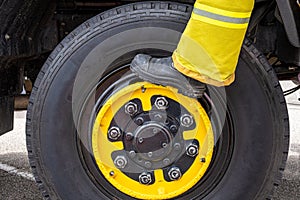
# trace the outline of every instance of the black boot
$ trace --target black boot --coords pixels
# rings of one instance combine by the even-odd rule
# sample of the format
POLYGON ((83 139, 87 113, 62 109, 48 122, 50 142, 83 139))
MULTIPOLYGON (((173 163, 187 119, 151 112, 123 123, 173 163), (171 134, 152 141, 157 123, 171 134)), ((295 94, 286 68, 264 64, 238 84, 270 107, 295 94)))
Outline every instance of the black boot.
POLYGON ((171 86, 177 88, 179 93, 181 93, 184 95, 195 98, 201 98, 205 90, 205 84, 202 83, 184 75, 174 68, 172 59, 171 57, 161 58, 152 58, 151 56, 142 54, 137 54, 131 63, 130 69, 138 76, 142 79, 148 82, 159 85, 166 86, 171 86))

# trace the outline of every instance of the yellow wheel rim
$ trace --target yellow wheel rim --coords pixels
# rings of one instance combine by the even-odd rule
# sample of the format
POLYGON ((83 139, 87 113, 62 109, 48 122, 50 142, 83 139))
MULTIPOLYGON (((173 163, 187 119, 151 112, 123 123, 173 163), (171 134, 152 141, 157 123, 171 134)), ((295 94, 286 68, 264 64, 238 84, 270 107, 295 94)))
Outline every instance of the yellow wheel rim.
POLYGON ((214 136, 209 118, 200 103, 196 100, 179 94, 176 89, 169 87, 163 87, 144 82, 139 82, 134 84, 127 86, 117 92, 107 99, 97 114, 94 124, 92 134, 92 147, 94 158, 99 169, 108 182, 120 191, 129 196, 140 199, 167 199, 176 197, 186 192, 198 183, 204 175, 208 168, 212 159, 214 144, 214 136), (162 113, 164 120, 169 123, 156 122, 152 115, 154 112, 154 117, 162 118, 160 113, 162 113), (172 105, 176 105, 180 105, 181 111, 173 110, 172 105), (170 105, 165 105, 159 100, 167 100, 170 105), (162 149, 157 149, 156 145, 162 145, 162 149), (173 113, 174 116, 169 117, 169 111, 173 113), (179 112, 180 116, 174 117, 179 112), (155 133, 149 133, 149 129, 155 133), (159 130, 156 134, 154 130, 159 130), (138 102, 131 105, 132 102, 138 102))

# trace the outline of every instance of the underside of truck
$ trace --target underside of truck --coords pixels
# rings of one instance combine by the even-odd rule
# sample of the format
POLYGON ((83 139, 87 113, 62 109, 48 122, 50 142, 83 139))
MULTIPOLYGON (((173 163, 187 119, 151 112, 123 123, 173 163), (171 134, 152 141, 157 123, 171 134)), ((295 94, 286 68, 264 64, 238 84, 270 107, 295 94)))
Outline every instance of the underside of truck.
POLYGON ((20 0, 0 0, 0 86, 0 135, 12 129, 15 101, 22 92, 29 96, 27 116, 26 132, 29 160, 36 180, 45 199, 228 199, 272 199, 273 187, 277 186, 285 166, 289 144, 289 120, 284 96, 298 90, 300 83, 300 7, 296 0, 285 1, 261 0, 256 1, 238 63, 235 82, 227 87, 206 86, 206 91, 202 98, 192 98, 182 95, 176 88, 157 85, 141 80, 130 71, 129 64, 136 54, 143 53, 158 57, 170 56, 175 49, 192 11, 194 1, 94 1, 58 0, 54 1, 20 0), (283 92, 278 80, 292 80, 296 87, 283 92))

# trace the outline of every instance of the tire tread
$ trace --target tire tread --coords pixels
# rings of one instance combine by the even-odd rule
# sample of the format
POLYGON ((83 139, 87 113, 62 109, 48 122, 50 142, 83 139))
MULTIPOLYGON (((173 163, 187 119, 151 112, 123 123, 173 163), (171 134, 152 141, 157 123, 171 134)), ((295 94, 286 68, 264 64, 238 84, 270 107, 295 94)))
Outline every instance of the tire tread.
MULTIPOLYGON (((133 21, 143 21, 149 19, 166 20, 186 22, 189 17, 192 6, 175 3, 155 2, 142 2, 122 6, 100 14, 88 20, 78 27, 63 40, 54 50, 45 63, 40 72, 33 87, 30 99, 27 113, 26 132, 26 138, 29 160, 35 179, 44 198, 45 199, 50 199, 50 196, 57 196, 54 191, 49 191, 47 177, 41 176, 43 169, 42 161, 39 155, 40 150, 38 147, 39 136, 33 132, 38 132, 37 124, 41 114, 39 111, 43 109, 43 100, 46 96, 47 92, 47 88, 59 70, 59 66, 64 62, 64 57, 84 43, 85 38, 91 38, 95 35, 101 33, 105 29, 109 29, 117 26, 121 24, 131 23, 133 21)), ((264 88, 273 92, 273 95, 280 99, 277 104, 278 108, 282 111, 279 120, 285 125, 284 135, 284 143, 281 148, 282 150, 281 156, 277 156, 281 164, 276 173, 276 177, 273 181, 273 185, 277 186, 281 179, 287 157, 289 142, 289 130, 287 110, 281 88, 278 83, 277 77, 272 68, 266 59, 253 45, 247 38, 244 43, 244 49, 251 54, 253 58, 253 62, 259 63, 268 77, 265 81, 269 83, 264 88)), ((270 193, 265 199, 273 199, 270 193)), ((270 186, 269 191, 275 190, 270 186)))

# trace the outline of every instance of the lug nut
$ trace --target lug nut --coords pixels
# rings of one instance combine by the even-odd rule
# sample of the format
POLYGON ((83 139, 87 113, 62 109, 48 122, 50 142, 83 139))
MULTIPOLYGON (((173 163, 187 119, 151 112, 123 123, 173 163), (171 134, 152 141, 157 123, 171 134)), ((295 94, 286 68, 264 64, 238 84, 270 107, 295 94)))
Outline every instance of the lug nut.
POLYGON ((180 121, 182 126, 187 127, 187 128, 191 126, 194 122, 194 121, 192 116, 188 114, 183 114, 185 115, 181 116, 180 121))
POLYGON ((148 185, 152 182, 151 174, 145 172, 143 173, 139 176, 139 181, 141 184, 148 185))
POLYGON ((135 123, 139 126, 140 126, 144 123, 144 119, 141 117, 139 117, 135 119, 135 123))
POLYGON ((108 132, 108 135, 109 139, 114 140, 119 140, 117 139, 121 136, 121 132, 120 128, 113 126, 115 127, 111 127, 108 132))
POLYGON ((117 156, 114 161, 114 163, 116 167, 121 169, 125 168, 125 167, 127 164, 127 159, 123 156, 117 156))
POLYGON ((198 151, 198 146, 194 144, 192 144, 188 146, 186 150, 187 155, 191 157, 194 157, 198 155, 199 149, 198 151))
POLYGON ((125 106, 125 113, 126 113, 132 116, 133 115, 137 113, 138 112, 138 108, 136 103, 132 102, 128 102, 125 106))
POLYGON ((155 103, 155 107, 156 105, 157 109, 163 110, 161 109, 167 109, 168 108, 168 104, 169 104, 165 97, 159 97, 157 99, 156 97, 155 103))
POLYGON ((168 174, 169 178, 173 181, 175 180, 179 180, 181 178, 182 174, 179 168, 177 167, 173 167, 169 170, 168 174))

